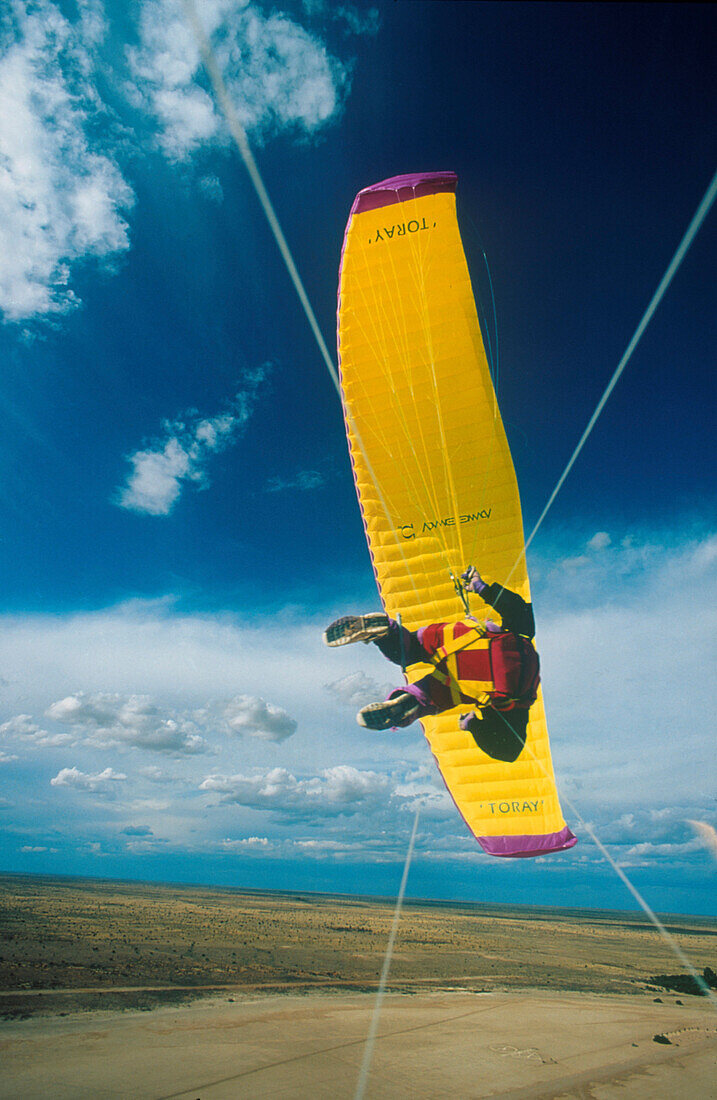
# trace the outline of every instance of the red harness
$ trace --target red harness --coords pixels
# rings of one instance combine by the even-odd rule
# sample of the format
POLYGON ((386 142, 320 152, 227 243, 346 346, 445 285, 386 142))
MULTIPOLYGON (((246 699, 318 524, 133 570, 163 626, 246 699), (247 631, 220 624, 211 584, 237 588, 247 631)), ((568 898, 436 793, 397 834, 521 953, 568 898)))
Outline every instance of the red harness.
POLYGON ((450 687, 456 706, 460 701, 461 695, 475 698, 479 705, 489 705, 498 710, 529 709, 536 698, 540 680, 538 655, 531 641, 526 637, 505 631, 497 633, 484 631, 471 623, 460 622, 453 624, 442 624, 427 628, 422 643, 440 659, 435 674, 450 687))
POLYGON ((540 680, 538 655, 531 641, 523 636, 507 632, 490 636, 489 654, 494 688, 490 704, 497 710, 528 709, 535 701, 540 680))

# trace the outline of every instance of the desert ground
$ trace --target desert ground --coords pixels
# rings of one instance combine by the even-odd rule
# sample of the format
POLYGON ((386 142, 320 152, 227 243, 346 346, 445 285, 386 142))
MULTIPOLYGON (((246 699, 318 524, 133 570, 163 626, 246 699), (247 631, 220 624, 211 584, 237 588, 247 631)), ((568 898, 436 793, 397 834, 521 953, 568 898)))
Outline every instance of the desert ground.
MULTIPOLYGON (((3 1097, 104 1098, 354 1097, 394 909, 389 900, 0 875, 0 1087, 3 1097)), ((701 995, 649 923, 639 914, 415 902, 404 905, 365 1097, 535 1097, 646 1100, 717 1097, 717 1014, 714 1000, 701 995)), ((717 920, 670 916, 666 926, 694 966, 713 983, 717 959, 717 920)))

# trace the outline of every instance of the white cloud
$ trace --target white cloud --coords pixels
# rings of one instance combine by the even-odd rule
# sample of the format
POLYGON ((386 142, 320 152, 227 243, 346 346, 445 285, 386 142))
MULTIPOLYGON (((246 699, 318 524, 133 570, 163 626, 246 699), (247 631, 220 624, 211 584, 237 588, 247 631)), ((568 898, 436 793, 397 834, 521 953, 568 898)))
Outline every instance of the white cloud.
POLYGON ((563 569, 571 570, 572 571, 580 569, 590 564, 591 560, 589 556, 583 554, 566 558, 561 563, 563 569))
POLYGON ((71 24, 49 0, 31 4, 18 0, 4 12, 4 35, 9 44, 0 60, 0 309, 9 322, 61 314, 75 308, 80 302, 69 284, 72 267, 83 259, 109 259, 129 248, 128 227, 124 216, 133 205, 133 194, 112 155, 96 147, 88 135, 89 125, 103 109, 92 84, 93 49, 103 29, 97 10, 85 5, 83 18, 71 24))
POLYGON ((298 840, 294 842, 295 846, 300 849, 314 853, 328 852, 333 853, 344 850, 347 846, 343 842, 332 840, 320 840, 312 839, 310 840, 298 840))
POLYGON ((621 862, 630 861, 634 866, 635 861, 648 857, 659 857, 673 859, 678 859, 685 855, 698 851, 702 846, 701 842, 697 837, 680 843, 655 843, 651 841, 643 841, 628 848, 621 862))
POLYGON ((39 732, 44 732, 34 722, 31 716, 26 714, 20 714, 1 724, 0 725, 0 733, 4 736, 31 737, 35 736, 39 732))
POLYGON ((325 690, 348 706, 359 709, 371 702, 383 700, 395 685, 382 684, 362 671, 356 671, 329 683, 325 685, 325 690))
MULTIPOLYGON (((108 764, 119 771, 137 736, 137 712, 129 708, 120 722, 123 704, 134 698, 150 704, 149 727, 171 718, 179 729, 203 737, 215 756, 197 778, 195 757, 177 751, 168 767, 137 770, 123 785, 123 798, 132 800, 125 825, 144 823, 178 846, 205 843, 215 851, 223 838, 269 837, 272 853, 286 855, 288 842, 322 840, 341 845, 361 844, 366 859, 396 858, 404 850, 411 811, 420 806, 427 847, 443 859, 482 858, 447 797, 418 725, 396 733, 374 734, 359 729, 347 707, 375 675, 390 675, 391 668, 372 645, 326 650, 320 632, 339 609, 309 615, 300 608, 250 616, 180 614, 170 600, 140 603, 72 616, 3 617, 0 621, 0 665, 6 674, 1 719, 17 732, 1 743, 9 751, 21 753, 36 730, 72 732, 74 766, 94 777, 108 764), (282 742, 229 734, 225 708, 242 696, 265 704, 297 722, 296 733, 282 742), (159 783, 164 803, 151 810, 144 796, 159 783), (41 718, 51 703, 69 701, 54 717, 41 718), (177 815, 171 834, 166 829, 169 814, 177 815)), ((538 562, 541 579, 534 587, 548 720, 558 783, 612 851, 641 864, 672 861, 675 867, 705 865, 712 857, 695 845, 688 819, 713 824, 714 684, 710 654, 714 635, 716 538, 634 537, 629 545, 613 530, 610 543, 592 556, 579 584, 561 565, 565 554, 538 562), (665 846, 663 856, 643 845, 665 846)), ((28 788, 27 769, 4 768, 3 778, 26 785, 6 788, 17 808, 28 788)), ((600 857, 586 839, 561 865, 584 856, 591 868, 600 857)), ((238 715, 251 714, 253 707, 236 704, 238 715)), ((581 831, 564 799, 567 820, 581 831)), ((593 533, 574 541, 578 550, 593 533)))
POLYGON ((89 695, 147 696, 168 715, 186 717, 207 730, 222 718, 220 703, 201 713, 208 699, 228 700, 239 694, 257 695, 286 708, 291 701, 302 702, 305 694, 320 699, 322 683, 336 656, 321 644, 321 626, 302 611, 274 612, 267 620, 262 617, 179 613, 171 600, 131 601, 113 608, 70 615, 0 616, 0 665, 11 674, 13 683, 4 690, 4 703, 10 714, 22 712, 29 716, 44 712, 52 702, 69 695, 68 684, 89 695), (282 655, 280 693, 277 681, 277 656, 282 655))
POLYGON ((269 374, 269 367, 265 366, 245 375, 244 389, 236 394, 228 409, 212 418, 190 414, 178 420, 165 422, 163 426, 164 435, 149 447, 127 456, 131 469, 124 487, 117 492, 115 502, 121 507, 139 513, 151 515, 169 515, 179 498, 185 484, 191 483, 200 488, 208 487, 206 468, 210 458, 224 450, 233 443, 251 416, 259 388, 269 374))
POLYGON ((550 570, 535 595, 548 722, 561 781, 578 802, 586 797, 605 808, 668 807, 677 803, 703 805, 710 786, 712 723, 717 701, 710 665, 717 623, 717 538, 708 535, 673 546, 652 538, 605 547, 577 581, 558 564, 550 570))
POLYGON ((584 552, 577 556, 565 554, 562 547, 552 548, 547 561, 536 553, 531 556, 531 574, 536 582, 533 587, 543 590, 542 603, 547 611, 566 607, 573 610, 584 607, 594 610, 615 604, 616 600, 626 598, 633 603, 642 599, 647 588, 663 582, 678 581, 676 570, 680 571, 679 583, 691 585, 692 581, 711 569, 717 544, 717 538, 700 530, 693 533, 686 530, 676 539, 663 533, 637 532, 621 538, 614 538, 607 532, 599 532, 583 543, 584 552), (601 546, 591 549, 590 544, 596 537, 601 546))
POLYGON ((172 784, 176 782, 176 776, 155 765, 149 765, 138 769, 140 775, 147 779, 149 782, 160 785, 172 784))
POLYGON ((395 858, 396 833, 392 832, 390 836, 385 835, 380 839, 369 834, 357 836, 354 841, 347 838, 340 840, 326 838, 316 839, 301 839, 288 842, 286 846, 290 855, 304 860, 308 858, 313 862, 326 860, 332 864, 339 862, 369 862, 374 863, 393 862, 395 858))
POLYGON ((70 734, 62 733, 50 733, 35 723, 30 715, 21 714, 13 717, 0 725, 0 736, 17 740, 40 747, 56 747, 71 744, 74 739, 70 734))
POLYGON ((250 837, 235 839, 226 839, 221 842, 221 847, 229 851, 235 851, 245 849, 251 849, 265 851, 271 846, 270 840, 266 837, 250 836, 250 837))
MULTIPOLYGON (((196 4, 199 19, 211 44, 237 114, 255 142, 276 131, 291 128, 309 136, 337 115, 348 80, 348 69, 328 53, 322 42, 286 15, 276 12, 268 14, 247 0, 201 0, 196 4)), ((140 13, 140 45, 127 50, 137 99, 157 121, 159 145, 170 159, 185 160, 208 142, 228 142, 228 133, 213 100, 201 84, 201 53, 181 0, 145 0, 140 13)))
POLYGON ((127 458, 133 468, 127 480, 127 484, 117 497, 120 506, 133 511, 154 515, 166 515, 170 513, 181 492, 181 482, 185 479, 195 480, 188 453, 176 438, 172 437, 157 450, 139 451, 127 458))
POLYGON ((125 782, 128 777, 123 773, 116 772, 110 767, 105 768, 102 772, 95 774, 86 774, 75 767, 69 768, 65 767, 50 781, 50 785, 58 787, 68 787, 75 790, 108 794, 112 793, 113 784, 125 782))
POLYGON ((608 532, 602 531, 598 532, 587 541, 586 545, 589 550, 594 551, 599 551, 608 547, 611 543, 611 538, 608 532))
POLYGON ((223 708, 223 717, 231 732, 243 736, 248 736, 267 741, 282 742, 294 734, 298 723, 283 709, 267 702, 263 699, 247 695, 238 695, 223 708))
MULTIPOLYGON (((131 247, 128 220, 135 198, 120 163, 128 151, 140 156, 144 122, 148 122, 167 158, 181 162, 206 145, 228 143, 228 132, 206 84, 197 45, 182 0, 146 0, 138 5, 138 45, 121 53, 122 46, 110 37, 120 25, 106 21, 102 0, 83 0, 75 6, 49 0, 16 0, 0 7, 0 103, 0 314, 9 322, 59 317, 81 304, 72 282, 77 267, 86 262, 111 266, 131 247), (101 90, 107 81, 114 87, 111 107, 103 101, 101 90), (113 72, 105 67, 110 54, 116 59, 113 72), (116 93, 123 87, 126 100, 116 93)), ((279 11, 268 13, 247 0, 198 0, 199 15, 209 33, 233 101, 254 142, 288 129, 304 139, 338 117, 349 82, 349 67, 329 54, 321 39, 279 11)), ((213 201, 222 201, 222 188, 216 176, 202 176, 198 188, 213 201)), ((354 19, 357 34, 364 29, 354 19)))
POLYGON ((45 713, 56 722, 69 725, 87 741, 99 747, 125 745, 170 754, 192 754, 205 751, 207 745, 192 722, 182 716, 168 714, 145 696, 79 692, 52 703, 45 713))
POLYGON ((350 765, 339 765, 323 770, 319 776, 300 779, 284 768, 276 768, 251 776, 239 774, 229 776, 217 774, 209 776, 199 785, 201 790, 219 794, 223 803, 235 803, 257 809, 270 810, 281 817, 304 817, 308 815, 332 816, 358 813, 385 807, 391 796, 391 785, 388 777, 373 771, 361 771, 350 765))
POLYGON ((410 812, 420 811, 421 819, 425 822, 445 821, 454 826, 455 807, 452 799, 435 770, 422 767, 395 782, 394 795, 410 812))

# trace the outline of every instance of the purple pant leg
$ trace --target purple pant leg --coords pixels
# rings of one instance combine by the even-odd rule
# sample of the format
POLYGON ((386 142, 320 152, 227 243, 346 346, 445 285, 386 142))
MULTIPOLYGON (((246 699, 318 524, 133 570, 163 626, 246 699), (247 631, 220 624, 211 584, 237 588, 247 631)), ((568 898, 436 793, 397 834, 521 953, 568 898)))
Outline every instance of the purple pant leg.
POLYGON ((443 683, 436 677, 429 674, 413 684, 407 685, 398 691, 405 691, 415 696, 424 708, 419 717, 434 715, 451 708, 455 705, 449 686, 443 683))
MULTIPOLYGON (((389 694, 388 698, 392 698, 398 694, 406 692, 414 696, 421 703, 422 711, 415 717, 420 718, 441 713, 456 706, 456 701, 453 696, 449 685, 444 683, 436 677, 430 674, 412 684, 408 684, 401 688, 395 689, 389 694)), ((475 700, 461 693, 458 702, 475 707, 475 700)))
POLYGON ((417 635, 400 626, 396 621, 390 619, 390 629, 388 634, 378 639, 374 639, 374 643, 391 662, 399 665, 403 662, 406 666, 429 660, 428 654, 423 648, 418 639, 417 635))

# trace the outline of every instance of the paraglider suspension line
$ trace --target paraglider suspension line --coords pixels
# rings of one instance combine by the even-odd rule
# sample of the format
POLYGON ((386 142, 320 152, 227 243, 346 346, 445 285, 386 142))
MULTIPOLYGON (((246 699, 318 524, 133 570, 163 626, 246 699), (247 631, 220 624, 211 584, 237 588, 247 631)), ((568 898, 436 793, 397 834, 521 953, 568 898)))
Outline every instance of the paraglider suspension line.
POLYGON ((467 595, 465 590, 459 579, 455 576, 453 572, 449 570, 449 574, 454 586, 456 592, 463 606, 466 617, 472 617, 470 613, 470 608, 467 595))
POLYGON ((400 612, 397 617, 397 620, 399 628, 399 634, 400 656, 401 669, 405 677, 406 670, 405 649, 403 632, 402 617, 400 612))

